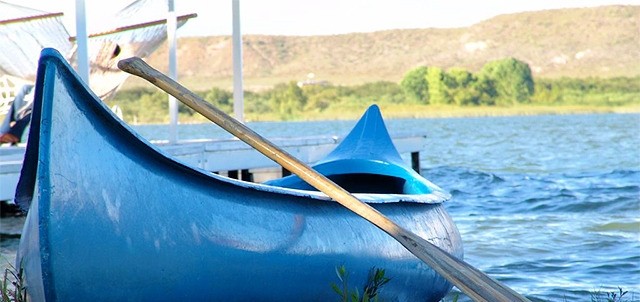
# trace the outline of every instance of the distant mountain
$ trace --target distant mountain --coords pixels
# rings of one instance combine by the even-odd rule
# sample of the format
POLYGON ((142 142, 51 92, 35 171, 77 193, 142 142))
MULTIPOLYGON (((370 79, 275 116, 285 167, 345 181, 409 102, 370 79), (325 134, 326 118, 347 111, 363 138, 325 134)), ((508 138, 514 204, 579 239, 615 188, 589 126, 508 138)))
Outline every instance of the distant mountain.
MULTIPOLYGON (((531 65, 535 77, 607 77, 640 75, 640 6, 603 6, 592 8, 560 9, 501 15, 466 28, 439 29, 435 28, 385 31, 322 36, 281 36, 249 35, 243 36, 243 55, 245 88, 258 89, 282 82, 306 80, 311 72, 315 75, 314 80, 327 81, 339 85, 349 85, 383 80, 399 82, 408 70, 423 65, 447 68, 460 67, 477 72, 486 62, 511 56, 531 65)), ((214 86, 230 89, 232 78, 232 42, 230 36, 180 38, 177 49, 179 80, 194 90, 208 89, 214 86)), ((162 70, 167 70, 167 47, 161 47, 148 59, 151 64, 162 70)))

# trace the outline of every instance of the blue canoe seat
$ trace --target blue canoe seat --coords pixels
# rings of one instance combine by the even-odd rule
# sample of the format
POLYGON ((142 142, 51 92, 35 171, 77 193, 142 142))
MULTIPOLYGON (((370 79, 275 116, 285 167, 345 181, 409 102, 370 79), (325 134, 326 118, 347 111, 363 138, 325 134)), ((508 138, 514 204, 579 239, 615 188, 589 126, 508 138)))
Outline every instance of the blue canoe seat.
MULTIPOLYGON (((408 170, 404 167, 399 166, 385 162, 360 159, 344 159, 320 164, 313 166, 314 169, 351 193, 403 194, 428 194, 433 191, 426 183, 420 182, 420 178, 416 178, 414 170, 408 170), (331 171, 351 171, 348 173, 334 173, 331 171)), ((299 177, 293 175, 268 182, 269 185, 305 190, 316 190, 299 177)))
MULTIPOLYGON (((437 186, 422 177, 404 162, 392 141, 377 105, 371 105, 351 131, 337 147, 322 160, 311 167, 348 191, 354 193, 389 194, 405 194, 409 195, 430 194, 434 191, 442 191, 437 186)), ((296 175, 291 175, 278 179, 269 181, 264 184, 289 188, 307 190, 316 190, 296 175)))

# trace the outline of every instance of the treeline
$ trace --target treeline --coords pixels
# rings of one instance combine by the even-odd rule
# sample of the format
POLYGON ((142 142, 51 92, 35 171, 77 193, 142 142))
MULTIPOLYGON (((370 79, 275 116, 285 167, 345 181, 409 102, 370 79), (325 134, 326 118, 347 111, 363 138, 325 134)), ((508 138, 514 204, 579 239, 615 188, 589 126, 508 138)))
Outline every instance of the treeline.
POLYGON ((619 77, 603 79, 593 77, 582 79, 569 78, 551 79, 538 79, 535 83, 535 92, 531 99, 535 104, 566 105, 587 105, 610 106, 622 106, 636 104, 640 104, 640 75, 632 78, 624 77, 619 77))
MULTIPOLYGON (((263 120, 287 120, 302 119, 306 116, 331 110, 336 111, 362 107, 372 103, 402 105, 497 106, 507 107, 519 104, 542 105, 569 105, 622 106, 640 103, 640 77, 630 78, 595 78, 577 79, 571 78, 549 79, 534 79, 529 66, 525 63, 513 58, 488 62, 479 72, 473 73, 461 68, 453 68, 446 70, 438 67, 422 66, 408 71, 400 83, 386 82, 368 83, 356 86, 338 86, 325 83, 314 85, 300 85, 295 82, 283 83, 263 92, 245 92, 244 113, 248 116, 258 117, 263 120)), ((125 120, 140 123, 159 123, 168 121, 168 105, 166 93, 155 89, 120 90, 110 104, 118 104, 123 110, 125 120)), ((229 91, 214 87, 207 91, 195 91, 199 96, 226 112, 233 113, 233 93, 229 91)), ((181 120, 200 120, 197 113, 180 103, 179 112, 181 120)))
POLYGON ((424 66, 412 70, 407 73, 400 84, 406 95, 416 102, 427 104, 452 104, 465 106, 470 105, 510 105, 529 102, 534 92, 534 81, 528 64, 512 58, 486 63, 477 75, 461 68, 453 68, 446 71, 441 68, 424 66))

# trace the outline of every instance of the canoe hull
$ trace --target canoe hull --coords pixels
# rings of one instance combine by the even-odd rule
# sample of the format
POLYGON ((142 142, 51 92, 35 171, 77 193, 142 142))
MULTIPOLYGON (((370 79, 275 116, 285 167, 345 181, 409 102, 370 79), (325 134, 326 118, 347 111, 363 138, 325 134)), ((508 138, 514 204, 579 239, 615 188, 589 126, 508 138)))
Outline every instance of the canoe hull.
MULTIPOLYGON (((227 300, 257 300, 262 301, 295 300, 301 297, 317 298, 321 301, 337 297, 330 289, 330 283, 339 283, 335 273, 336 266, 344 265, 351 272, 350 285, 361 288, 371 267, 383 268, 392 280, 382 291, 383 297, 405 297, 399 301, 437 300, 450 289, 448 283, 385 234, 357 216, 339 207, 325 204, 330 201, 301 202, 299 198, 272 199, 268 206, 263 198, 244 198, 244 203, 231 203, 215 198, 205 192, 173 195, 201 205, 197 207, 192 205, 178 206, 149 215, 140 210, 140 206, 152 208, 159 199, 142 203, 105 190, 101 201, 91 196, 78 196, 64 201, 84 204, 85 209, 78 211, 50 205, 50 216, 45 223, 35 218, 38 212, 29 213, 27 235, 38 232, 38 226, 48 223, 47 241, 27 249, 40 252, 27 259, 39 261, 43 271, 51 272, 44 280, 43 287, 49 290, 44 296, 66 301, 105 298, 109 300, 166 300, 216 298, 227 300), (243 215, 253 217, 250 226, 243 215), (125 205, 131 202, 138 203, 134 207, 125 205), (291 203, 304 203, 292 208, 291 203), (131 211, 138 214, 125 214, 131 211)), ((454 226, 439 223, 449 218, 440 205, 415 205, 416 209, 401 209, 392 205, 384 204, 374 206, 393 220, 452 253, 460 253, 451 247, 456 243, 443 238, 456 238, 454 226)), ((47 208, 46 202, 33 204, 40 208, 47 208)), ((30 285, 39 282, 37 274, 35 280, 28 280, 30 285)), ((57 204, 62 199, 54 195, 57 204)))
MULTIPOLYGON (((392 301, 438 300, 451 289, 451 285, 389 236, 361 218, 321 194, 248 183, 222 177, 183 164, 161 153, 157 148, 139 137, 120 121, 80 82, 67 64, 55 51, 45 49, 41 58, 32 125, 23 169, 15 201, 30 204, 18 255, 18 265, 24 267, 28 292, 33 301, 54 300, 66 301, 109 300, 245 300, 272 301, 295 300, 325 301, 339 298, 331 289, 331 283, 340 284, 334 269, 343 264, 350 273, 349 286, 361 292, 370 268, 383 268, 392 280, 381 290, 381 299, 392 301)), ((400 225, 416 233, 456 256, 463 257, 460 234, 441 204, 395 202, 372 205, 400 225)))

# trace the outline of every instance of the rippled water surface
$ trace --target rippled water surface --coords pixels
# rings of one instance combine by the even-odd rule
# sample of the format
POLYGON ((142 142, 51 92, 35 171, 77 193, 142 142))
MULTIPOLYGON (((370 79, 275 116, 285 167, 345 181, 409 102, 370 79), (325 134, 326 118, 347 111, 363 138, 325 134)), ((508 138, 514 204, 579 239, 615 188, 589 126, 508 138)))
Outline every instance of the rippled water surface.
POLYGON ((454 197, 447 207, 459 227, 465 244, 466 260, 530 297, 553 301, 590 301, 590 294, 599 291, 607 292, 622 287, 637 301, 640 296, 640 115, 577 115, 573 116, 550 116, 431 120, 424 120, 425 129, 429 129, 431 146, 424 152, 425 176, 451 192, 454 197))
MULTIPOLYGON (((422 175, 452 193, 453 199, 445 205, 460 230, 464 243, 466 261, 530 298, 543 301, 591 301, 591 294, 616 290, 620 287, 631 292, 625 296, 632 300, 640 300, 640 114, 603 114, 599 115, 580 115, 388 120, 387 125, 391 132, 425 133, 429 144, 421 154, 422 175)), ((353 121, 270 123, 248 123, 259 133, 267 137, 344 134, 354 125, 353 121)), ((230 137, 211 125, 180 125, 179 138, 230 137)), ((136 126, 136 130, 149 139, 167 139, 165 126, 136 126)), ((0 247, 5 258, 15 249, 15 239, 2 240, 0 247)))

